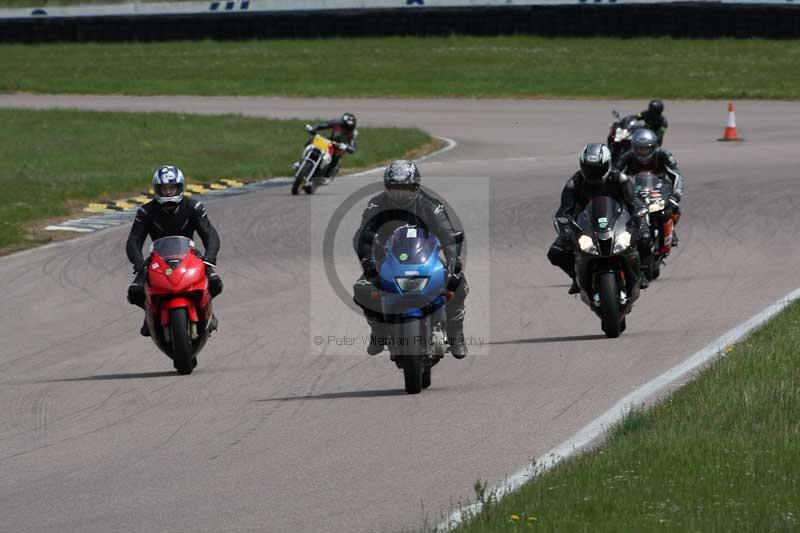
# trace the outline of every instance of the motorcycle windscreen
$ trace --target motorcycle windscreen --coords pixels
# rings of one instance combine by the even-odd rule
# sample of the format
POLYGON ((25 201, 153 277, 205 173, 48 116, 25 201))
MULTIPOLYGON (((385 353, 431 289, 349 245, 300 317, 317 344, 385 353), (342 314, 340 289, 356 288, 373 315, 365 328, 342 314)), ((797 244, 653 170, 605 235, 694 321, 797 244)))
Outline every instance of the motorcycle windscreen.
POLYGON ((597 234, 604 234, 613 230, 622 210, 622 205, 612 198, 607 196, 599 196, 592 199, 584 212, 588 218, 588 223, 591 224, 591 230, 597 234))
POLYGON ((619 126, 629 131, 645 126, 644 125, 644 121, 640 119, 634 115, 630 115, 623 118, 619 126))
POLYGON ((661 180, 660 178, 651 172, 643 172, 638 174, 634 178, 634 185, 636 190, 646 190, 659 189, 661 180))
POLYGON ((429 233, 426 229, 408 226, 402 226, 394 231, 387 244, 388 248, 401 264, 413 264, 417 265, 426 263, 436 249, 438 239, 433 235, 429 233))
POLYGON ((168 236, 156 240, 152 243, 151 252, 156 252, 164 259, 168 261, 175 261, 179 262, 195 248, 194 242, 189 238, 181 236, 168 236))

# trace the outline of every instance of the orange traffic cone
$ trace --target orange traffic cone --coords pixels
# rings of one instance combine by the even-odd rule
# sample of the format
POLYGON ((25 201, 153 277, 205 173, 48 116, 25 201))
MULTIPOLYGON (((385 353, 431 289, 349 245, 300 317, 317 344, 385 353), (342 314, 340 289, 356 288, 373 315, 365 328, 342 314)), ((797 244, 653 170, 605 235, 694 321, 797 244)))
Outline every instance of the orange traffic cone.
POLYGON ((719 141, 739 141, 735 119, 735 105, 731 101, 728 105, 728 120, 723 136, 719 141))

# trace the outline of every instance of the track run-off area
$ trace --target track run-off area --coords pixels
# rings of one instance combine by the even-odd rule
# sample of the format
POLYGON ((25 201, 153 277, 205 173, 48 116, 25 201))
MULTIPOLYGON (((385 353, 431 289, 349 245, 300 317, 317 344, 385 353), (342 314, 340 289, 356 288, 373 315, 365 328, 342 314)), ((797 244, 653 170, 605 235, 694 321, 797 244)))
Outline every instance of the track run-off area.
MULTIPOLYGON (((476 479, 496 484, 567 439, 642 384, 663 373, 797 287, 800 249, 792 244, 791 230, 800 225, 796 148, 798 103, 737 101, 740 143, 719 143, 726 116, 724 102, 666 102, 671 127, 664 139, 687 179, 679 246, 628 318, 628 330, 616 341, 602 337, 599 321, 580 300, 567 296, 568 280, 545 257, 555 235, 551 222, 564 182, 577 169, 577 154, 585 143, 604 141, 613 108, 625 114, 645 108, 642 101, 324 99, 1 95, 0 107, 227 113, 279 118, 332 116, 351 110, 363 125, 417 126, 457 144, 422 163, 423 180, 452 205, 467 232, 469 295, 465 333, 477 339, 467 360, 444 359, 434 370, 433 387, 414 397, 404 394, 401 374, 385 355, 369 358, 359 338, 353 346, 314 343, 315 336, 347 338, 368 334, 365 321, 334 296, 321 269, 321 235, 332 213, 356 190, 380 179, 377 172, 341 177, 312 197, 290 197, 287 186, 207 200, 207 209, 223 240, 219 262, 226 290, 214 303, 221 327, 203 351, 195 374, 180 378, 150 340, 139 336, 142 313, 124 299, 130 271, 124 252, 127 225, 0 259, 0 340, 0 492, 4 527, 11 531, 386 531, 437 523, 454 508, 471 500, 476 479)), ((349 289, 358 273, 350 241, 366 197, 343 218, 336 240, 336 262, 343 285, 349 289)), ((180 166, 191 176, 191 161, 173 161, 180 166)), ((142 168, 143 186, 154 169, 142 168)))

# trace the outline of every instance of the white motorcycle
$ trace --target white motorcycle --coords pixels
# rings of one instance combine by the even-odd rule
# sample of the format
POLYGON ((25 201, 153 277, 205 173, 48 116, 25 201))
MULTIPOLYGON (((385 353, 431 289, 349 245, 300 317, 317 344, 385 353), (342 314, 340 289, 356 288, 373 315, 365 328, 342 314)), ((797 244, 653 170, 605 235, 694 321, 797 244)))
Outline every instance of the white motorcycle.
MULTIPOLYGON (((321 135, 314 133, 314 139, 305 147, 299 162, 296 167, 295 179, 291 191, 293 195, 297 195, 301 188, 308 194, 313 194, 319 185, 328 185, 338 173, 338 162, 335 168, 330 168, 335 156, 341 157, 343 153, 353 151, 346 143, 337 143, 321 135)), ((309 124, 305 127, 309 133, 313 132, 309 124)))

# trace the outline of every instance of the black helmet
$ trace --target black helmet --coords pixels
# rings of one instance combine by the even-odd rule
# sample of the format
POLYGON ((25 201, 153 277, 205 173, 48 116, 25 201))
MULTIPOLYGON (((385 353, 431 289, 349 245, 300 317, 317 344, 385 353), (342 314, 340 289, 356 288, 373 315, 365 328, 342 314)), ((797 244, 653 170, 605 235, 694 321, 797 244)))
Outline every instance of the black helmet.
POLYGON ((398 160, 387 166, 384 175, 384 185, 391 200, 400 205, 406 205, 411 203, 414 199, 421 183, 421 175, 417 166, 413 161, 405 160, 398 160))
POLYGON ((356 126, 357 121, 355 115, 351 113, 344 113, 341 118, 342 122, 348 127, 352 129, 354 129, 356 126))
POLYGON ((664 105, 662 101, 657 99, 649 101, 647 112, 649 118, 654 119, 660 118, 664 110, 664 105))
POLYGON ((609 174, 611 170, 611 154, 609 149, 606 145, 598 143, 591 143, 586 145, 579 158, 581 171, 585 180, 589 183, 596 184, 604 180, 609 174))
POLYGON ((636 131, 631 138, 631 150, 633 151, 636 158, 641 164, 647 164, 651 162, 658 146, 658 139, 656 135, 652 130, 643 128, 636 131))

